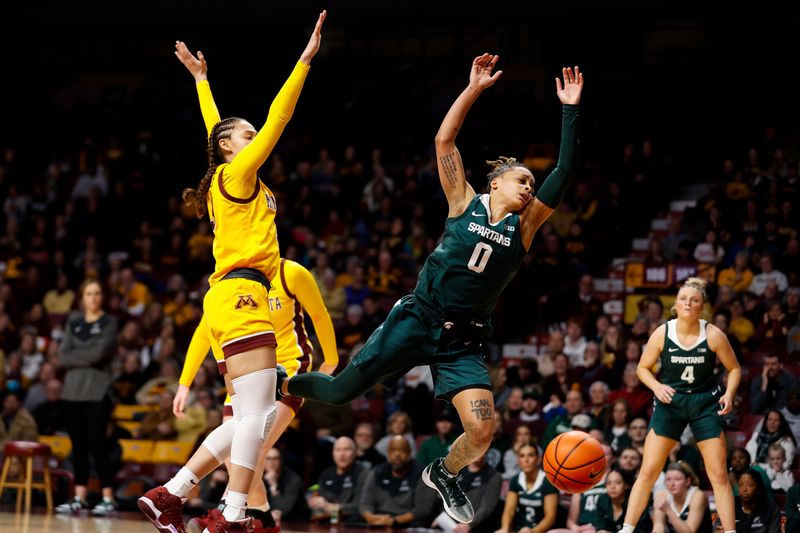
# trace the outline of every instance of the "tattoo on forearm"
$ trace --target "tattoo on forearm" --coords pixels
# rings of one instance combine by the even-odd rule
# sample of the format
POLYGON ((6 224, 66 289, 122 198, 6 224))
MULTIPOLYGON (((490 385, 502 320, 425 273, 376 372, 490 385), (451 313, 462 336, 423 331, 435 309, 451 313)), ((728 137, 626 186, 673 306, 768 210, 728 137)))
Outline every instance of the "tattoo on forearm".
POLYGON ((493 410, 490 401, 487 399, 481 399, 477 400, 470 401, 470 405, 471 407, 470 411, 475 414, 477 420, 489 420, 493 418, 493 410))
POLYGON ((454 153, 442 155, 439 159, 440 165, 448 182, 454 190, 458 182, 458 170, 454 153))

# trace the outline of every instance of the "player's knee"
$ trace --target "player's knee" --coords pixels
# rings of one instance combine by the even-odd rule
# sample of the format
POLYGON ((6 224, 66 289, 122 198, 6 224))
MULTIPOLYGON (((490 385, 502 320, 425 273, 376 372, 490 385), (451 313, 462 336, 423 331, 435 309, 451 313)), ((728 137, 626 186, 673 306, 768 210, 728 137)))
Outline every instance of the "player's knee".
POLYGON ((654 465, 648 464, 642 464, 638 474, 637 478, 649 483, 653 482, 657 479, 661 472, 661 470, 654 465))
POLYGON ((728 475, 724 467, 710 466, 712 467, 706 466, 706 473, 712 486, 719 486, 729 484, 730 482, 728 475))
POLYGON ((482 449, 485 451, 489 446, 492 440, 493 432, 493 423, 486 424, 482 423, 470 425, 469 427, 465 428, 466 436, 470 443, 473 447, 482 449))

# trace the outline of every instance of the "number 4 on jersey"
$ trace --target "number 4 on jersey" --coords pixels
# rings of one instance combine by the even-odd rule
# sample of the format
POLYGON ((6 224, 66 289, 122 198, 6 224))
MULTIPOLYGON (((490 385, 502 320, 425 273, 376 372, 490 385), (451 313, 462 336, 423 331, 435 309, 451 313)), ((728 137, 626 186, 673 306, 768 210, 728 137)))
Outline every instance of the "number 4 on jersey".
POLYGON ((689 383, 690 384, 694 382, 695 381, 694 372, 694 367, 692 366, 687 366, 681 375, 681 379, 689 383))

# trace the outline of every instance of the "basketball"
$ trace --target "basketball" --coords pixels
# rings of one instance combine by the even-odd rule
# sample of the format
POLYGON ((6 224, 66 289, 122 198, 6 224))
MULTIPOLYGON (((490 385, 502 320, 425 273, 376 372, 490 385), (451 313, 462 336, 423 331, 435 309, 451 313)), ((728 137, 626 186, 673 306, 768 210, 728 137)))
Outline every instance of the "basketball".
POLYGON ((587 433, 580 431, 569 431, 559 435, 548 445, 543 458, 543 468, 546 475, 551 484, 560 490, 572 494, 581 493, 595 486, 602 478, 606 468, 606 460, 604 451, 600 443, 587 433))

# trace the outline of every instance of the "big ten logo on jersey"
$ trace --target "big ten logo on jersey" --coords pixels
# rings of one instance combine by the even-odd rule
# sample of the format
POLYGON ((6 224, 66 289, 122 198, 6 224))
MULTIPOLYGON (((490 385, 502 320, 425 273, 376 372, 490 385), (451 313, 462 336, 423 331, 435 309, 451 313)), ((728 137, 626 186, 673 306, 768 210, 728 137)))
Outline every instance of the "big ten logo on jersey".
POLYGON ((280 300, 280 297, 276 297, 272 298, 268 298, 270 311, 276 311, 282 309, 282 304, 280 300))
POLYGON ((250 307, 249 308, 253 309, 258 307, 257 303, 256 303, 251 294, 245 295, 237 295, 237 301, 234 307, 237 310, 250 307))
POLYGON ((277 205, 275 197, 271 194, 267 192, 265 192, 265 196, 267 203, 268 208, 272 210, 277 210, 277 205))

